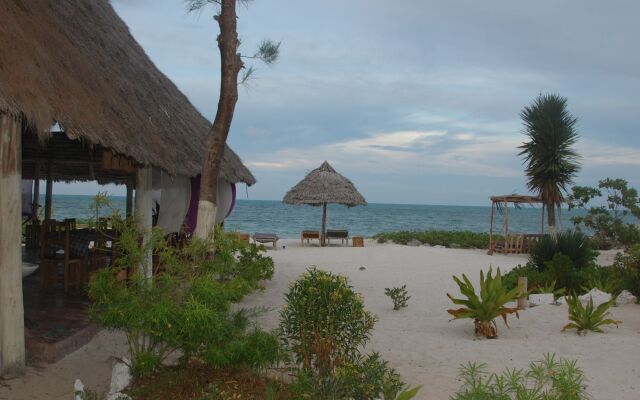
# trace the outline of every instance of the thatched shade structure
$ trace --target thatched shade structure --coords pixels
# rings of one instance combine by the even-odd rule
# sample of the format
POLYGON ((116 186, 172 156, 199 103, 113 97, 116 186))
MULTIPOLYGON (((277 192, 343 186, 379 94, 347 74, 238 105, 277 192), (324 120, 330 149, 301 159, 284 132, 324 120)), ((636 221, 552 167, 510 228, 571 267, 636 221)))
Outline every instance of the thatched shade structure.
MULTIPOLYGON (((82 157, 100 158, 100 153, 105 147, 118 154, 129 157, 139 165, 152 165, 175 175, 195 176, 200 173, 206 154, 206 136, 211 125, 169 79, 154 65, 107 0, 71 0, 65 1, 32 0, 3 2, 0 8, 0 111, 22 117, 28 128, 24 131, 35 136, 43 143, 52 136, 48 130, 54 122, 58 122, 72 143, 66 145, 66 154, 61 151, 61 143, 51 156, 67 161, 67 168, 61 163, 54 167, 54 180, 70 181, 95 179, 123 183, 122 176, 101 175, 97 168, 79 167, 68 162, 70 154, 82 151, 82 157)), ((236 154, 227 146, 221 168, 221 176, 231 182, 255 183, 255 179, 236 154)), ((22 156, 25 163, 34 162, 33 153, 28 152, 22 156)), ((32 139, 24 136, 22 142, 31 147, 32 139)))
POLYGON ((351 181, 337 172, 330 165, 327 161, 324 161, 321 166, 313 170, 301 181, 288 191, 283 200, 285 204, 299 205, 303 204, 315 206, 322 206, 323 210, 321 230, 321 244, 325 245, 326 219, 326 210, 327 204, 331 203, 344 205, 350 207, 367 204, 365 198, 360 194, 351 181))

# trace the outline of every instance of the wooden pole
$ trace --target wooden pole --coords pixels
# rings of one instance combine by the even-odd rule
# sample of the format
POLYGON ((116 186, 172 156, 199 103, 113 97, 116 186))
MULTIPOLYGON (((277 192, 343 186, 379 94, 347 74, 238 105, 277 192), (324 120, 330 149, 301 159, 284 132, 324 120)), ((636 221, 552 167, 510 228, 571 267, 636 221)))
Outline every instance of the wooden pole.
POLYGON ((543 202, 542 206, 541 217, 541 234, 544 234, 544 218, 545 214, 544 212, 545 206, 543 202))
MULTIPOLYGON (((135 208, 136 220, 143 234, 143 245, 146 245, 150 239, 152 226, 152 209, 153 205, 152 198, 152 171, 150 167, 137 169, 136 183, 135 208)), ((141 272, 148 278, 152 278, 152 252, 149 248, 145 263, 139 266, 141 272)))
POLYGON ((45 202, 45 220, 51 219, 52 215, 52 198, 53 176, 53 164, 52 160, 48 160, 47 171, 46 193, 45 202))
POLYGON ((39 220, 38 212, 39 208, 40 186, 40 161, 36 161, 34 168, 34 177, 33 181, 34 186, 33 191, 33 217, 32 215, 33 220, 39 220))
POLYGON ((505 201, 504 204, 505 208, 504 215, 504 221, 505 233, 504 238, 505 244, 503 253, 506 254, 510 251, 509 250, 508 234, 509 216, 508 201, 505 201))
POLYGON ((11 376, 22 372, 25 364, 24 329, 24 316, 22 282, 21 237, 21 147, 22 125, 21 120, 7 114, 0 114, 0 270, 0 375, 11 376))
POLYGON ((129 178, 126 183, 126 216, 129 217, 132 215, 133 209, 133 192, 134 186, 131 178, 129 178))
POLYGON ((518 277, 518 286, 522 295, 522 296, 518 298, 517 303, 517 308, 521 310, 526 308, 526 293, 528 289, 527 286, 528 286, 527 277, 518 277))
POLYGON ((326 245, 326 217, 327 203, 325 202, 322 207, 323 207, 322 221, 321 230, 321 245, 324 246, 326 245))
POLYGON ((494 215, 495 202, 493 200, 492 202, 490 216, 490 229, 489 236, 490 234, 489 241, 489 245, 488 254, 491 255, 493 254, 493 248, 492 235, 493 231, 494 215))

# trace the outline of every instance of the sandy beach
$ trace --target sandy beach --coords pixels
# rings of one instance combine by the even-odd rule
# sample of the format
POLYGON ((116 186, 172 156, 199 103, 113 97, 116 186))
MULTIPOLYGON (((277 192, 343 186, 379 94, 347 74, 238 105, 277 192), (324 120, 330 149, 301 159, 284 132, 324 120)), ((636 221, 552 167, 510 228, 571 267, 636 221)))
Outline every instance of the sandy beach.
MULTIPOLYGON (((459 294, 450 275, 466 273, 474 282, 478 280, 478 271, 493 266, 505 271, 527 261, 523 255, 501 255, 489 256, 482 250, 461 250, 430 247, 411 247, 367 241, 364 248, 338 247, 301 247, 297 240, 283 240, 278 250, 268 250, 277 265, 274 278, 265 284, 265 290, 247 298, 244 305, 270 308, 259 320, 264 326, 270 328, 277 326, 279 308, 289 284, 311 265, 348 276, 356 290, 364 295, 366 305, 379 319, 367 350, 380 352, 410 385, 424 385, 418 399, 447 399, 459 386, 456 376, 459 365, 468 361, 485 362, 493 372, 506 368, 524 367, 547 352, 554 353, 561 357, 576 359, 589 381, 589 391, 593 399, 637 400, 640 390, 640 368, 637 363, 640 355, 640 305, 628 305, 612 308, 613 317, 625 321, 619 328, 605 328, 607 333, 579 336, 572 332, 559 332, 568 319, 566 306, 545 305, 525 310, 518 319, 511 318, 509 330, 499 320, 498 327, 500 336, 496 341, 474 337, 472 321, 450 321, 446 309, 452 306, 445 293, 459 294), (393 312, 390 300, 384 294, 384 287, 406 285, 411 297, 408 308, 393 312)), ((112 356, 123 356, 125 351, 122 334, 102 332, 84 347, 55 364, 36 368, 31 367, 24 378, 3 382, 0 388, 0 399, 69 399, 74 380, 79 377, 92 389, 107 390, 112 356)), ((599 261, 610 260, 613 255, 605 252, 599 261)))

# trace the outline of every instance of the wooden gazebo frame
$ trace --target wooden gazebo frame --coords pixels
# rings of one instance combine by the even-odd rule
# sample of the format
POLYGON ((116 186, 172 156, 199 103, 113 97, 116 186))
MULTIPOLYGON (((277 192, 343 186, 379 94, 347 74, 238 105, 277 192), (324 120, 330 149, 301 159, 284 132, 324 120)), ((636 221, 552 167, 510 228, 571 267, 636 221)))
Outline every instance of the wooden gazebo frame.
POLYGON ((525 247, 525 241, 527 238, 521 237, 514 244, 509 235, 509 203, 516 205, 525 204, 533 205, 534 204, 541 204, 541 229, 539 234, 527 234, 528 237, 535 238, 544 235, 544 227, 545 205, 541 198, 536 196, 520 195, 513 194, 509 195, 499 195, 490 197, 492 203, 490 215, 489 245, 488 254, 492 255, 498 242, 493 240, 493 230, 495 210, 503 206, 504 224, 504 246, 503 250, 504 254, 515 252, 522 252, 525 247))

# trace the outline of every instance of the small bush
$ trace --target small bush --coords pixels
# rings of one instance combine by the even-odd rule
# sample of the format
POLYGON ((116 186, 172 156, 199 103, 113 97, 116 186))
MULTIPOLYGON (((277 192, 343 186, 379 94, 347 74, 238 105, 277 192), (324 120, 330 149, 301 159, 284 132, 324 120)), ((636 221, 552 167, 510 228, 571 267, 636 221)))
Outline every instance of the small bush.
POLYGON ((474 321, 476 334, 482 334, 488 338, 497 338, 497 326, 495 322, 495 318, 502 317, 507 326, 507 315, 514 313, 518 316, 518 310, 515 308, 509 308, 504 306, 507 302, 515 301, 521 294, 520 289, 516 288, 509 290, 503 285, 499 268, 494 278, 492 275, 491 267, 485 279, 484 271, 480 271, 480 293, 476 294, 474 287, 464 273, 461 280, 453 275, 454 280, 458 285, 461 292, 467 299, 458 299, 453 297, 447 293, 447 296, 452 300, 454 304, 466 306, 461 308, 446 310, 449 314, 453 315, 455 319, 472 318, 474 321))
POLYGON ((588 331, 603 333, 602 326, 609 325, 614 325, 618 326, 623 321, 607 318, 610 314, 608 310, 615 302, 616 298, 614 297, 609 301, 601 304, 596 308, 591 297, 586 306, 583 306, 580 300, 576 295, 566 297, 569 313, 569 319, 572 321, 563 327, 562 331, 569 329, 576 329, 578 334, 588 331))
POLYGON ((566 231, 558 234, 555 239, 548 235, 542 237, 535 243, 530 252, 530 262, 536 267, 539 272, 545 271, 547 262, 551 261, 557 253, 562 253, 570 259, 576 269, 582 269, 593 265, 598 253, 593 248, 589 238, 580 232, 574 231, 566 231))
POLYGON ((116 221, 121 234, 117 249, 121 255, 115 267, 98 271, 93 275, 88 294, 93 301, 89 311, 90 317, 104 328, 124 331, 127 336, 132 363, 132 373, 137 377, 144 377, 157 370, 169 353, 179 349, 185 362, 194 356, 214 366, 243 366, 259 368, 276 362, 279 352, 278 339, 274 334, 257 330, 250 322, 251 310, 231 309, 231 304, 261 286, 261 279, 269 278, 273 273, 273 262, 265 257, 254 247, 250 249, 233 237, 219 230, 214 241, 200 241, 195 239, 184 250, 167 246, 161 231, 154 230, 148 243, 141 244, 141 233, 132 221, 116 221), (152 250, 159 257, 158 273, 148 279, 145 273, 151 266, 145 265, 147 252, 152 250), (116 273, 122 267, 136 271, 127 283, 116 280, 116 273), (211 249, 216 249, 215 258, 210 256, 211 249))
MULTIPOLYGON (((423 244, 434 246, 438 245, 448 247, 482 249, 487 249, 489 245, 489 234, 467 231, 401 231, 399 232, 386 232, 378 233, 372 237, 380 243, 391 242, 405 245, 413 240, 417 240, 423 244)), ((500 240, 500 235, 494 235, 494 240, 500 240)))
POLYGON ((554 355, 546 354, 542 360, 532 362, 527 370, 515 369, 508 369, 500 374, 489 374, 486 370, 486 364, 469 363, 460 367, 459 379, 463 381, 463 387, 452 396, 450 400, 500 400, 543 399, 581 400, 588 399, 586 380, 582 371, 574 360, 556 359, 554 355))
POLYGON ((359 355, 360 349, 368 340, 376 320, 374 315, 365 310, 362 296, 355 292, 346 277, 311 268, 299 279, 293 283, 285 296, 286 304, 280 313, 281 320, 280 327, 282 341, 285 346, 293 351, 296 363, 306 370, 311 370, 321 375, 332 374, 341 363, 359 355))
POLYGON ((293 363, 295 379, 290 389, 296 398, 305 398, 317 400, 342 399, 373 400, 382 398, 386 400, 411 399, 419 389, 400 393, 404 386, 398 374, 376 353, 366 356, 361 355, 361 350, 368 341, 376 319, 372 314, 365 310, 362 296, 355 292, 346 277, 319 270, 314 267, 310 269, 291 285, 285 297, 287 303, 281 312, 280 330, 282 346, 293 353, 293 363))
POLYGON ((408 296, 408 293, 406 289, 406 285, 400 286, 402 287, 385 288, 385 294, 392 299, 393 305, 393 310, 400 310, 400 308, 407 307, 407 303, 411 296, 408 296))

